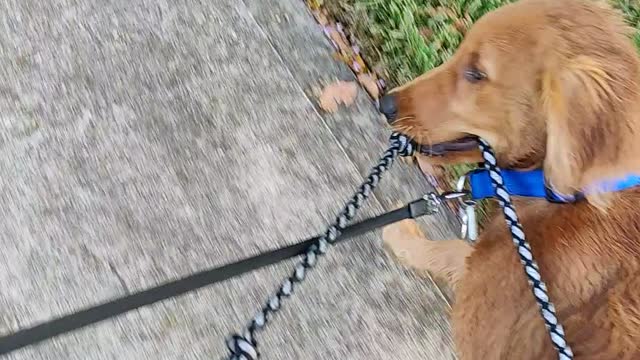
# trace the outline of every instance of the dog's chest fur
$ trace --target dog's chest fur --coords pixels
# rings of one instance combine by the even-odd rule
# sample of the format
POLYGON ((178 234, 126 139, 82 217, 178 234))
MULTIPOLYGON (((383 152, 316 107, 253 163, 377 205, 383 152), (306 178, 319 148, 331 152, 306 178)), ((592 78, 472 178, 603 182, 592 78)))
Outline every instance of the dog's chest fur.
MULTIPOLYGON (((638 359, 637 345, 640 341, 640 218, 640 190, 630 190, 618 195, 607 212, 602 212, 585 202, 568 205, 549 204, 542 200, 517 202, 516 207, 541 272, 577 359, 638 359)), ((456 288, 456 297, 453 312, 454 336, 461 359, 551 359, 556 356, 511 240, 511 236, 502 215, 498 214, 481 236, 471 256, 467 259, 465 272, 456 288)))

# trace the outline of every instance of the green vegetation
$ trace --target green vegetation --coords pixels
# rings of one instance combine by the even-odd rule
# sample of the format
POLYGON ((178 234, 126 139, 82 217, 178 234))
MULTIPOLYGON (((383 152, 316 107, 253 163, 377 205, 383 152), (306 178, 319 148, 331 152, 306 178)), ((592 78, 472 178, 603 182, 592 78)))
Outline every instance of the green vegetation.
MULTIPOLYGON (((451 56, 460 43, 466 31, 472 23, 484 14, 513 0, 324 0, 324 6, 334 15, 345 22, 362 44, 365 56, 372 66, 381 72, 392 85, 403 83, 442 63, 451 56)), ((623 11, 629 23, 637 30, 634 39, 640 49, 640 0, 610 0, 615 6, 623 11)))
POLYGON ((640 49, 640 1, 636 0, 610 0, 616 7, 622 10, 629 24, 635 28, 636 30, 634 37, 634 41, 637 47, 640 49))

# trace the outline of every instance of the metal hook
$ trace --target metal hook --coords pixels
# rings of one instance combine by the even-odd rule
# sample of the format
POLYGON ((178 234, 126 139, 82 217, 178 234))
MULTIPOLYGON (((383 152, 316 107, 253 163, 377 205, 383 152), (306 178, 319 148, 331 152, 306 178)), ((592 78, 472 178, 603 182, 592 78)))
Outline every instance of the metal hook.
MULTIPOLYGON (((477 226, 477 220, 475 210, 476 201, 469 198, 464 198, 460 197, 461 207, 459 213, 461 221, 461 238, 466 238, 472 241, 476 240, 478 235, 477 226)), ((456 192, 465 192, 470 195, 469 191, 465 190, 465 186, 468 178, 468 174, 461 176, 456 183, 456 192)))

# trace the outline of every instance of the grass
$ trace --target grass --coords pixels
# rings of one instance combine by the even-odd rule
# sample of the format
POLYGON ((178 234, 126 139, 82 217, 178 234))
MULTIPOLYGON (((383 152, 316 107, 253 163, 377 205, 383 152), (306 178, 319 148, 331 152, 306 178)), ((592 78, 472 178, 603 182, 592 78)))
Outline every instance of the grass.
MULTIPOLYGON (((359 41, 365 57, 370 66, 385 78, 391 87, 404 83, 444 62, 454 53, 471 24, 484 14, 514 0, 322 0, 315 0, 323 3, 324 7, 336 18, 346 24, 359 41)), ((630 25, 636 29, 634 41, 640 50, 640 0, 608 0, 616 7, 622 11, 630 25)), ((452 182, 471 168, 468 166, 447 167, 447 180, 452 182)), ((493 208, 486 202, 480 205, 480 218, 484 218, 493 208)))
MULTIPOLYGON (((367 59, 376 70, 381 70, 383 74, 392 85, 401 84, 441 64, 451 56, 462 40, 465 32, 473 22, 486 13, 512 1, 508 0, 324 0, 324 5, 330 12, 348 25, 350 29, 360 41, 367 59)), ((640 2, 636 0, 609 0, 615 6, 623 11, 629 23, 637 30, 634 39, 640 49, 640 2)))

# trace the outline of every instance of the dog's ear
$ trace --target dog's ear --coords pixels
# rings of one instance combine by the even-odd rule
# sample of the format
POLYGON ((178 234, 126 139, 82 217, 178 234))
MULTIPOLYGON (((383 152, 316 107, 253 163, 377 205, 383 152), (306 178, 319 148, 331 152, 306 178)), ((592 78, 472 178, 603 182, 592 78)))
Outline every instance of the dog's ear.
POLYGON ((620 81, 619 74, 612 74, 610 67, 595 58, 586 56, 578 56, 561 62, 558 66, 551 66, 544 70, 541 82, 542 102, 546 118, 547 139, 544 169, 548 179, 553 187, 562 193, 570 194, 581 189, 584 173, 595 166, 598 160, 610 157, 606 152, 612 152, 612 157, 620 145, 615 142, 621 140, 625 119, 623 106, 624 80, 620 81))

